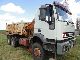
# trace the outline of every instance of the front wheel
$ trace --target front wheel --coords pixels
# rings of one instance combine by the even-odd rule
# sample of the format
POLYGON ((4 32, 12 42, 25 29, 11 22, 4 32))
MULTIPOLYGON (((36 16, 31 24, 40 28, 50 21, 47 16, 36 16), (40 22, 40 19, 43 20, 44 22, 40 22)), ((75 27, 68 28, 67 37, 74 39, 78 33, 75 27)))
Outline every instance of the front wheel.
POLYGON ((42 47, 39 43, 35 43, 33 44, 32 45, 32 53, 34 60, 43 60, 44 58, 44 51, 42 47))

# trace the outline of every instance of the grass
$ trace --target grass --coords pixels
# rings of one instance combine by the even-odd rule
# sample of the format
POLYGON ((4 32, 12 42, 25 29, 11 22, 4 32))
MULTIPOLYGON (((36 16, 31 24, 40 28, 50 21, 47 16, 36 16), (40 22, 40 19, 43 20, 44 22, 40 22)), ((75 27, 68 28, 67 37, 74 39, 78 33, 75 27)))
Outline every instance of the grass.
POLYGON ((77 38, 76 41, 76 45, 73 47, 75 48, 73 48, 67 53, 63 56, 59 57, 58 56, 58 60, 80 60, 80 36, 77 36, 79 37, 75 37, 77 38))
MULTIPOLYGON (((33 60, 31 55, 24 46, 23 48, 21 47, 19 47, 15 48, 7 44, 7 39, 5 34, 4 36, 4 31, 2 31, 3 33, 0 32, 0 60, 33 60)), ((77 39, 77 43, 74 48, 71 49, 70 52, 66 53, 64 56, 60 56, 59 55, 58 60, 80 60, 80 36, 76 37, 77 39)))
POLYGON ((32 56, 31 55, 27 50, 27 49, 23 47, 24 48, 19 47, 15 48, 7 44, 7 39, 6 41, 7 38, 5 37, 7 36, 1 33, 0 36, 0 60, 32 60, 32 56))

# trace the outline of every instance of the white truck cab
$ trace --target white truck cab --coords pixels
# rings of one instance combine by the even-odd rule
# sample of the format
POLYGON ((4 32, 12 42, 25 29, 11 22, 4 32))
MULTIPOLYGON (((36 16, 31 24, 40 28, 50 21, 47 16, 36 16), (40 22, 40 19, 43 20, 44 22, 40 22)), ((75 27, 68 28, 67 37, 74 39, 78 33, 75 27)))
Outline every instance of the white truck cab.
POLYGON ((57 52, 56 50, 57 54, 61 55, 68 51, 69 51, 69 50, 74 44, 74 40, 75 42, 74 37, 74 33, 75 29, 73 21, 72 23, 70 19, 70 22, 68 16, 71 15, 71 11, 70 13, 69 10, 62 4, 55 2, 54 1, 53 5, 49 4, 42 5, 39 9, 35 17, 34 33, 34 35, 38 35, 42 40, 44 44, 43 47, 44 45, 44 49, 49 50, 54 52, 56 47, 57 52), (55 49, 54 47, 55 45, 55 49))

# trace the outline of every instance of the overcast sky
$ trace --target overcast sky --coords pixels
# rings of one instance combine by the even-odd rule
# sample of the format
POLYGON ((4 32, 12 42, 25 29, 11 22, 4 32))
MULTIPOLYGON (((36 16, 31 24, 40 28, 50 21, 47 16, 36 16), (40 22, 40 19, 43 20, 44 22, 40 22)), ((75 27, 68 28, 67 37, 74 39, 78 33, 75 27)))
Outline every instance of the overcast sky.
MULTIPOLYGON (((6 23, 19 22, 22 20, 25 21, 32 21, 32 20, 34 17, 37 10, 40 6, 40 5, 48 3, 51 3, 52 4, 54 0, 0 0, 0 30, 2 30, 6 28, 6 23)), ((72 17, 73 19, 74 24, 75 22, 76 17, 80 15, 80 7, 79 9, 80 5, 80 1, 78 0, 69 0, 68 3, 69 3, 69 7, 72 13, 73 13, 72 17)), ((62 2, 65 0, 56 0, 54 1, 62 2)))

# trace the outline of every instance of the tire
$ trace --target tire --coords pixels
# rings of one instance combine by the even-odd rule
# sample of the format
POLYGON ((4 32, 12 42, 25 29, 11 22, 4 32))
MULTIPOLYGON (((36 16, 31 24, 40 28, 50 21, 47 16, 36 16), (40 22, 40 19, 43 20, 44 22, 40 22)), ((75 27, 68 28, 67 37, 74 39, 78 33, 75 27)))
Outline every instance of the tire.
POLYGON ((11 41, 11 45, 14 47, 18 47, 19 43, 17 39, 17 37, 12 37, 11 41))
POLYGON ((7 41, 8 45, 11 45, 11 36, 7 36, 7 41))
POLYGON ((44 58, 44 51, 42 47, 39 43, 35 43, 33 44, 32 45, 32 55, 34 60, 43 60, 44 58), (40 56, 35 56, 35 51, 33 51, 37 48, 39 48, 40 52, 41 52, 40 56))

